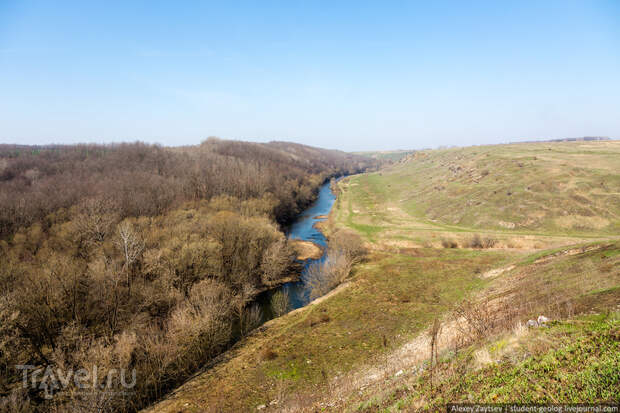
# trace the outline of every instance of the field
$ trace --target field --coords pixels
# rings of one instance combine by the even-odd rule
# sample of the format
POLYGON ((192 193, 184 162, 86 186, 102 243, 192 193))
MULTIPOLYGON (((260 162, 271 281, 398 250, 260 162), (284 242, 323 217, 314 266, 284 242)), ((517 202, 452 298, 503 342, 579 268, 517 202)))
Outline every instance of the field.
POLYGON ((370 251, 364 262, 356 266, 349 280, 318 302, 267 323, 151 410, 155 412, 242 411, 384 411, 435 410, 448 400, 485 401, 518 401, 523 394, 531 401, 618 400, 612 390, 618 383, 618 315, 620 299, 620 141, 499 145, 419 152, 376 172, 352 176, 337 183, 338 200, 323 228, 327 235, 336 228, 347 227, 362 235, 370 251), (542 314, 552 319, 551 329, 526 329, 522 324, 542 314), (441 327, 435 335, 437 366, 430 370, 432 326, 435 319, 441 327), (580 391, 563 394, 558 383, 584 383, 580 391))

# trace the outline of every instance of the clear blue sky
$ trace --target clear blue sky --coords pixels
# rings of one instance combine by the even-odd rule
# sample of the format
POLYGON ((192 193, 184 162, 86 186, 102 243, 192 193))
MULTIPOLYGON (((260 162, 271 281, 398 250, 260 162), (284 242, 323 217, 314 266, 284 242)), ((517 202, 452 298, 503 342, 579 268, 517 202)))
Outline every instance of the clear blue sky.
POLYGON ((620 1, 424 1, 416 2, 310 1, 254 2, 60 1, 0 0, 0 143, 60 143, 140 140, 168 145, 196 144, 208 136, 249 140, 290 140, 317 146, 348 150, 417 148, 591 135, 620 137, 620 1))

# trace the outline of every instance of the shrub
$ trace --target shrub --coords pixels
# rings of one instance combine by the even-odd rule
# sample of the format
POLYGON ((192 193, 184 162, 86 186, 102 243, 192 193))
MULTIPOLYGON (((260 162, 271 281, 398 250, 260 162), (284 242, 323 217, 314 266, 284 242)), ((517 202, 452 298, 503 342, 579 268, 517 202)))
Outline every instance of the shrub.
POLYGON ((441 244, 443 247, 444 248, 456 248, 458 247, 458 243, 454 240, 452 239, 442 238, 441 240, 441 244))
POLYGON ((468 246, 471 248, 478 248, 480 249, 491 248, 496 245, 498 241, 497 238, 490 236, 481 237, 479 234, 475 234, 469 239, 468 246))
POLYGON ((272 311, 275 317, 279 317, 285 314, 289 311, 290 304, 289 299, 288 292, 280 289, 273 294, 270 301, 272 311))
POLYGON ((367 252, 362 239, 357 233, 347 229, 341 229, 333 233, 329 238, 328 247, 331 253, 343 254, 352 263, 356 263, 362 260, 367 252))
POLYGON ((253 330, 259 326, 262 322, 263 318, 263 314, 261 309, 258 304, 253 304, 244 310, 242 313, 240 322, 241 332, 244 335, 246 335, 253 330))
POLYGON ((491 248, 495 246, 498 242, 497 238, 490 236, 485 236, 482 240, 482 247, 485 248, 491 248))
POLYGON ((348 277, 353 263, 348 256, 341 252, 335 252, 329 251, 323 261, 318 261, 311 264, 306 268, 305 276, 310 287, 310 298, 315 299, 325 294, 333 289, 343 282, 348 277))
POLYGON ((481 236, 478 234, 474 234, 470 239, 468 245, 471 248, 482 248, 483 246, 483 244, 481 236))
POLYGON ((310 298, 314 299, 323 295, 335 288, 345 280, 349 275, 353 266, 363 260, 366 253, 366 249, 360 237, 355 232, 348 230, 338 230, 329 239, 328 246, 328 250, 323 260, 314 262, 307 267, 304 275, 311 289, 310 298))

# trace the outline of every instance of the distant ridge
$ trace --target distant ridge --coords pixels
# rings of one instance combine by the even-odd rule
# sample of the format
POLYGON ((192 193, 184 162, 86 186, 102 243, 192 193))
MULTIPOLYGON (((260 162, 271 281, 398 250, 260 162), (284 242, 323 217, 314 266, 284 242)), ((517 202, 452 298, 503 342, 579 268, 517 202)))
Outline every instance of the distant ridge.
POLYGON ((527 141, 509 142, 512 143, 534 143, 555 142, 565 142, 588 141, 609 141, 613 139, 606 137, 578 137, 576 138, 563 138, 544 140, 533 140, 527 141))

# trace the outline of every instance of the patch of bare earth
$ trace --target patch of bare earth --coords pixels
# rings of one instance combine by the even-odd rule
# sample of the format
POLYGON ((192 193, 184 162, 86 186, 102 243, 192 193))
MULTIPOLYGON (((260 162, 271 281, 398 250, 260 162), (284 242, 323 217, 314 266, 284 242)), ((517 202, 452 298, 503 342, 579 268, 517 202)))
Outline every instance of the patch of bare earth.
POLYGON ((312 242, 308 241, 296 240, 292 240, 291 243, 296 253, 298 260, 317 259, 321 257, 323 253, 323 249, 318 245, 312 242))
POLYGON ((605 247, 605 245, 595 245, 591 246, 581 247, 563 250, 552 254, 547 255, 536 260, 535 263, 537 264, 547 262, 561 256, 570 256, 579 254, 593 251, 598 250, 605 247))

